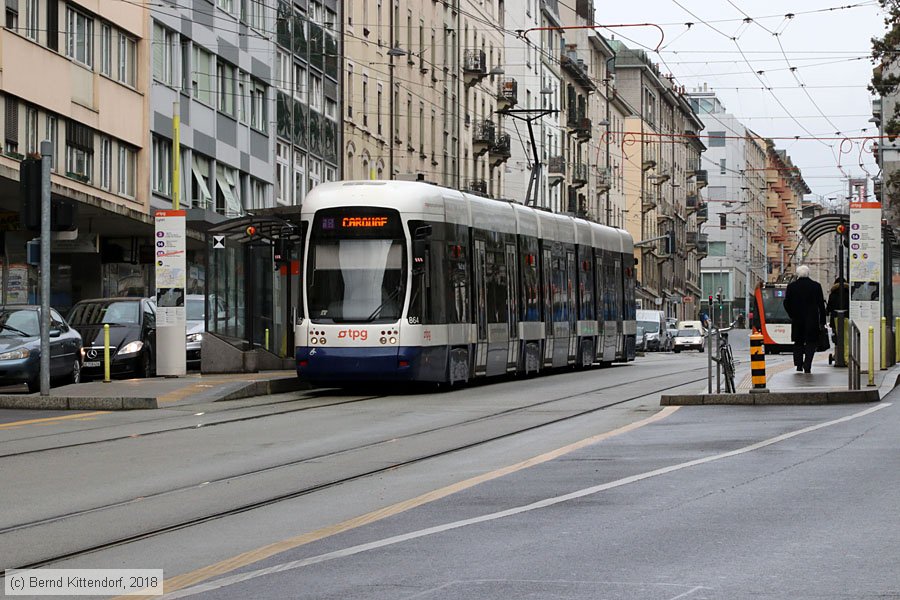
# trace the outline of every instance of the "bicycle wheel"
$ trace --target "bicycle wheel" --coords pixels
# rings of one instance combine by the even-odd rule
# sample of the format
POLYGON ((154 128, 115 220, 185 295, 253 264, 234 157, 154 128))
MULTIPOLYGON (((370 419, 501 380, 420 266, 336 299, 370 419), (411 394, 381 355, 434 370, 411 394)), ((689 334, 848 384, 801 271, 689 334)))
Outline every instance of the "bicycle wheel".
POLYGON ((725 380, 726 393, 736 393, 733 358, 730 346, 724 346, 722 350, 722 361, 725 380))

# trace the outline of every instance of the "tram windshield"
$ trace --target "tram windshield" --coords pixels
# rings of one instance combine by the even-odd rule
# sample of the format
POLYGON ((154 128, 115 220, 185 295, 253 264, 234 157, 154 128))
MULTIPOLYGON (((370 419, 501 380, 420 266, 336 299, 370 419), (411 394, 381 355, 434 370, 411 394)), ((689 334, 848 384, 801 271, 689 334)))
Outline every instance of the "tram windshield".
POLYGON ((786 311, 783 305, 785 294, 785 287, 779 287, 773 288, 765 287, 761 289, 761 293, 765 320, 766 324, 786 324, 792 322, 786 311))
POLYGON ((357 323, 397 321, 402 315, 406 280, 406 241, 399 213, 394 210, 365 206, 351 206, 318 210, 313 223, 307 260, 306 293, 310 320, 320 323, 357 323))

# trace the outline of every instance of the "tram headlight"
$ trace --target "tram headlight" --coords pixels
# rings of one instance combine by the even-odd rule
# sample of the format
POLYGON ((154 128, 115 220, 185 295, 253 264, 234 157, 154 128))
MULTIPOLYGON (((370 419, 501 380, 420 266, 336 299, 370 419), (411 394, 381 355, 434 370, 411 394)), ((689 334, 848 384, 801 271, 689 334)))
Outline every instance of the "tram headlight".
POLYGON ((396 344, 397 342, 397 338, 395 337, 391 337, 389 340, 390 344, 396 344))
POLYGON ((318 342, 318 338, 314 337, 312 338, 310 338, 310 344, 312 345, 316 345, 318 342))
POLYGON ((382 345, 386 344, 387 340, 387 338, 383 337, 381 337, 380 340, 379 340, 382 345))

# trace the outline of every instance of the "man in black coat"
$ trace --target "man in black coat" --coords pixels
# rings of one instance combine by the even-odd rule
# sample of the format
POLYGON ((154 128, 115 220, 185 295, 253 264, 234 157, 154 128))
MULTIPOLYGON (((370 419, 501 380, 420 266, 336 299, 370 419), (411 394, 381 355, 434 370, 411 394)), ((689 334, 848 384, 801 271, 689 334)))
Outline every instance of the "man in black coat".
POLYGON ((794 363, 798 372, 802 370, 806 373, 810 373, 812 360, 816 350, 820 330, 826 324, 826 309, 823 291, 821 285, 809 277, 809 268, 802 264, 796 271, 797 279, 788 285, 783 303, 786 310, 791 319, 792 331, 791 336, 794 343, 794 363))

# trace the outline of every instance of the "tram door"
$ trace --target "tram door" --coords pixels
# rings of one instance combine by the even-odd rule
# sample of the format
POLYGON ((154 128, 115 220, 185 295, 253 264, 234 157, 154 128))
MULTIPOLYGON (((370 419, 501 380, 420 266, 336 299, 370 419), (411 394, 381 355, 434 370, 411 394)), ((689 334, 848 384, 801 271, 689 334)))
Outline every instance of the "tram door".
POLYGON ((566 263, 566 312, 568 319, 568 354, 567 361, 570 365, 575 359, 578 339, 576 332, 576 295, 577 291, 576 272, 576 261, 575 252, 567 252, 566 263))
POLYGON ((508 347, 507 371, 515 371, 518 364, 520 345, 518 331, 518 317, 519 313, 518 300, 519 296, 518 287, 518 273, 516 255, 516 246, 512 244, 506 244, 507 293, 508 347))
POLYGON ((541 274, 544 308, 545 342, 544 351, 544 366, 548 367, 552 366, 554 339, 554 307, 552 269, 552 253, 550 248, 542 248, 541 274))
POLYGON ((485 375, 488 355, 488 337, 487 314, 486 250, 485 241, 475 239, 474 244, 475 251, 474 258, 475 311, 474 312, 477 334, 475 349, 475 375, 485 375))

